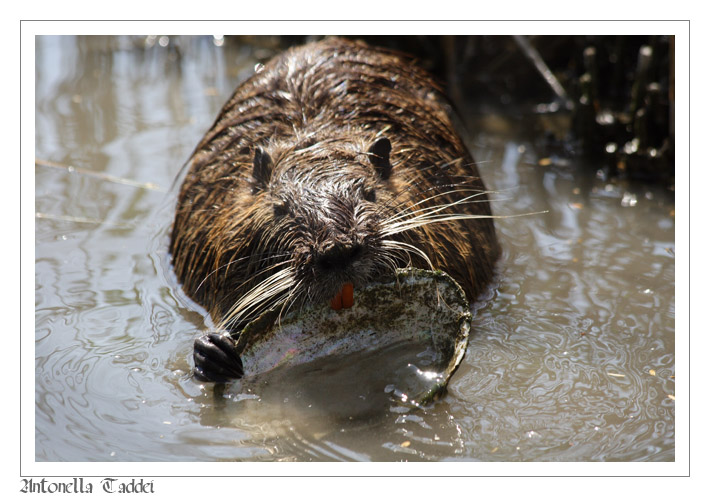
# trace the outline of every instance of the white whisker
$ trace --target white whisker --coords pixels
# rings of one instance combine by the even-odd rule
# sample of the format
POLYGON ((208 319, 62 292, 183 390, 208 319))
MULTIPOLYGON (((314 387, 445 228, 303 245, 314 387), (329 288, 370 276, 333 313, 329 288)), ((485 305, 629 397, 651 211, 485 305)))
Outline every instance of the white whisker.
MULTIPOLYGON (((253 288, 240 299, 230 310, 225 316, 222 321, 224 326, 236 324, 246 318, 254 315, 258 311, 263 310, 266 306, 274 304, 273 299, 293 286, 295 280, 293 270, 290 266, 279 271, 268 277, 253 288)), ((277 303, 281 303, 281 299, 277 299, 277 303)))
POLYGON ((468 189, 464 189, 462 190, 452 190, 436 194, 419 201, 404 209, 385 221, 385 224, 395 221, 403 217, 415 215, 420 212, 430 210, 441 210, 478 196, 488 193, 484 191, 468 189), (415 210, 411 210, 419 205, 433 200, 439 197, 448 195, 459 192, 463 192, 466 191, 473 191, 478 192, 473 195, 468 196, 454 203, 450 203, 442 205, 436 205, 415 210))
POLYGON ((388 236, 405 231, 434 223, 487 218, 488 219, 495 219, 521 216, 526 215, 538 214, 542 212, 529 213, 509 216, 499 216, 475 214, 457 213, 438 214, 442 211, 453 208, 460 205, 481 202, 486 202, 488 200, 472 200, 477 197, 488 192, 479 192, 446 204, 426 207, 412 211, 411 208, 438 197, 452 192, 441 193, 418 202, 409 208, 384 221, 382 230, 383 236, 388 236))
POLYGON ((294 298, 295 295, 297 295, 298 290, 301 285, 301 282, 297 282, 295 286, 293 286, 287 295, 284 301, 278 316, 278 323, 280 324, 281 319, 283 315, 287 315, 293 305, 297 299, 294 298), (285 306, 288 304, 288 307, 285 306))
POLYGON ((382 243, 383 247, 388 247, 392 249, 399 250, 409 253, 413 253, 418 255, 424 259, 432 270, 435 269, 431 261, 424 251, 415 246, 408 243, 392 240, 383 240, 382 243))
MULTIPOLYGON (((383 231, 385 236, 405 230, 399 228, 403 223, 406 224, 419 220, 426 220, 435 218, 434 214, 461 204, 470 202, 470 200, 486 192, 480 192, 463 198, 453 202, 438 206, 432 206, 420 209, 416 211, 400 214, 383 223, 384 226, 383 231), (410 216, 410 218, 403 221, 393 222, 404 217, 403 214, 410 216)), ((451 216, 476 216, 474 217, 463 217, 468 219, 487 217, 491 216, 460 214, 454 214, 451 216)))
MULTIPOLYGON (((199 290, 204 283, 214 274, 218 271, 229 266, 230 265, 251 258, 251 256, 246 256, 227 263, 222 265, 216 269, 212 271, 206 276, 203 279, 197 287, 195 293, 199 290)), ((290 259, 282 262, 272 265, 254 274, 238 287, 235 289, 238 290, 251 281, 265 272, 271 271, 275 268, 291 262, 290 259)), ((260 262, 265 261, 272 258, 281 257, 286 257, 286 255, 277 255, 273 256, 262 258, 260 262)))

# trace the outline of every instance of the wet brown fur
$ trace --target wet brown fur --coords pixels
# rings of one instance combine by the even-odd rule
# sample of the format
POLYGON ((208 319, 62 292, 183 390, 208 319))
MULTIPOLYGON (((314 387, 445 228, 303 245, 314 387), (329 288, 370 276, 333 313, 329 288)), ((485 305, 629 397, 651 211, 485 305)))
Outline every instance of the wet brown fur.
MULTIPOLYGON (((447 192, 417 206, 428 207, 452 202, 486 190, 473 160, 451 123, 447 101, 437 83, 403 55, 336 38, 320 42, 289 50, 238 87, 196 149, 180 191, 170 245, 175 271, 187 294, 207 309, 218 324, 249 289, 280 269, 291 267, 297 292, 287 301, 325 298, 346 278, 356 279, 356 288, 372 277, 408 262, 421 267, 429 266, 421 256, 388 249, 382 242, 386 239, 409 243, 424 251, 434 266, 447 272, 459 282, 472 300, 489 284, 499 251, 491 218, 437 222, 386 237, 382 235, 385 219, 413 208, 417 202, 447 192), (356 270, 328 281, 318 281, 319 273, 308 265, 312 254, 339 240, 356 240, 364 247, 356 270), (391 141, 391 177, 378 177, 367 149, 381 136, 391 141), (253 174, 255 148, 261 147, 274 161, 268 181, 260 182, 253 174)), ((467 202, 446 211, 484 216, 492 214, 485 192, 467 202)))

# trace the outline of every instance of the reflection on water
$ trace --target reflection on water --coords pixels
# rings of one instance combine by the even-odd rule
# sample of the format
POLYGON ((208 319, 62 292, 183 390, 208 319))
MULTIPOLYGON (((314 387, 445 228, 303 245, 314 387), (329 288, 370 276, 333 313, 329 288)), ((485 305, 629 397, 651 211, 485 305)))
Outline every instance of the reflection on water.
MULTIPOLYGON (((42 461, 126 460, 601 460, 674 460, 675 227, 673 195, 659 188, 622 185, 577 173, 574 167, 539 167, 539 154, 521 131, 487 133, 488 121, 476 119, 472 147, 489 188, 497 191, 495 213, 504 216, 546 210, 546 214, 501 219, 496 223, 504 251, 495 288, 477 306, 467 353, 444 398, 424 409, 413 409, 392 399, 393 388, 383 383, 378 402, 358 402, 357 386, 376 379, 376 364, 359 372, 346 363, 316 381, 299 383, 296 377, 274 378, 269 388, 255 386, 221 396, 189 378, 193 338, 205 327, 202 313, 184 298, 171 275, 164 241, 171 217, 171 194, 41 165, 36 167, 36 274, 35 279, 36 459, 42 461), (340 401, 326 403, 332 394, 340 401)), ((37 37, 36 48, 36 157, 160 187, 165 191, 235 85, 249 73, 257 62, 254 47, 214 43, 211 38, 171 38, 166 46, 144 38, 37 37)), ((265 42, 256 52, 269 54, 265 42)))

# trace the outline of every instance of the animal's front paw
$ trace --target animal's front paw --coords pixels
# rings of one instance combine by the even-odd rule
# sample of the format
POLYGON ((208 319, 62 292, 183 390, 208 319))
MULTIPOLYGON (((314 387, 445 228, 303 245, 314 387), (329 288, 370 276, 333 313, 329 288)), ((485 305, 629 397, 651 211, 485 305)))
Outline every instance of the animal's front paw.
POLYGON ((198 380, 207 382, 228 383, 243 376, 243 366, 242 361, 235 349, 235 341, 229 336, 216 333, 211 333, 197 338, 194 344, 194 359, 195 363, 194 374, 198 380))

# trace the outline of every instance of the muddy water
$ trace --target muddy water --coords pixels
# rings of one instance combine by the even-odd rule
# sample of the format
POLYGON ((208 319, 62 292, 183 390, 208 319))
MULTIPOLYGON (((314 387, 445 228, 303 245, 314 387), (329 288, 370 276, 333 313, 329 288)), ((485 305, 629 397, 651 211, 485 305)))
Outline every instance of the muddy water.
MULTIPOLYGON (((425 409, 411 409, 388 400, 332 402, 333 385, 326 378, 291 388, 219 396, 190 377, 192 341, 205 327, 205 316, 183 296, 170 271, 165 239, 171 216, 171 185, 191 151, 233 89, 272 48, 261 39, 253 46, 223 45, 211 38, 102 38, 38 37, 36 43, 36 157, 62 166, 41 163, 36 166, 35 281, 36 461, 326 460, 674 461, 675 228, 673 195, 661 188, 618 184, 578 171, 575 165, 543 167, 527 133, 467 114, 475 131, 471 146, 489 188, 496 191, 497 228, 504 251, 496 284, 477 306, 466 357, 450 383, 448 395, 425 409), (541 211, 545 213, 521 217, 508 216, 541 211)), ((345 364, 331 376, 353 384, 353 364, 345 364)), ((361 380, 366 381, 384 358, 374 357, 361 380)))

